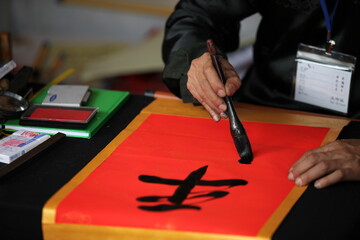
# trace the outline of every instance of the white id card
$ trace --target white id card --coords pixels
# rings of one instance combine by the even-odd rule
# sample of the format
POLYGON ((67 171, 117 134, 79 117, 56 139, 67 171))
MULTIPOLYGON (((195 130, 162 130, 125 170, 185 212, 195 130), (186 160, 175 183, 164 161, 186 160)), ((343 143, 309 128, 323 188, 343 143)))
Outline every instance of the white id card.
POLYGON ((347 114, 350 94, 351 78, 355 67, 356 57, 336 52, 326 53, 324 49, 302 44, 300 44, 295 61, 296 61, 296 70, 294 73, 294 99, 297 101, 309 104, 328 109, 345 114, 347 114))

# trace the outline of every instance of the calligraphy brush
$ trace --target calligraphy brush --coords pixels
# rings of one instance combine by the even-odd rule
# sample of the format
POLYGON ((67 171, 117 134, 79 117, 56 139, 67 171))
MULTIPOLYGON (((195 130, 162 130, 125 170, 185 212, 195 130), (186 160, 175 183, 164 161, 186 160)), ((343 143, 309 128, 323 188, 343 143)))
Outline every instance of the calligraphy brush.
MULTIPOLYGON (((253 155, 249 139, 243 126, 238 117, 231 98, 229 96, 225 96, 224 99, 227 106, 227 114, 229 118, 230 124, 230 128, 231 134, 233 139, 238 153, 241 158, 239 161, 240 163, 249 164, 253 161, 253 155)), ((226 80, 218 57, 216 49, 215 44, 210 38, 207 42, 207 47, 209 52, 211 56, 212 62, 215 68, 220 79, 223 83, 225 85, 226 80)))

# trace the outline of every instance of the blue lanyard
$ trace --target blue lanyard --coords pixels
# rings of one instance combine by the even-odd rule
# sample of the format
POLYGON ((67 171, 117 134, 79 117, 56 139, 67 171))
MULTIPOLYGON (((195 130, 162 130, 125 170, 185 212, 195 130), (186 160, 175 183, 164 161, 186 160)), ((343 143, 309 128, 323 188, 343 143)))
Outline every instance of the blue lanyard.
POLYGON ((334 8, 330 16, 327 6, 326 1, 327 0, 320 0, 320 2, 323 12, 325 20, 327 30, 327 34, 326 38, 327 46, 326 53, 331 54, 332 49, 335 44, 335 41, 331 39, 331 33, 332 29, 333 21, 334 16, 339 2, 339 0, 336 1, 334 8))
POLYGON ((325 20, 327 31, 327 36, 326 40, 329 41, 331 40, 331 35, 333 20, 338 4, 339 0, 336 1, 334 8, 330 16, 327 6, 326 1, 327 0, 320 0, 320 2, 323 12, 325 20))

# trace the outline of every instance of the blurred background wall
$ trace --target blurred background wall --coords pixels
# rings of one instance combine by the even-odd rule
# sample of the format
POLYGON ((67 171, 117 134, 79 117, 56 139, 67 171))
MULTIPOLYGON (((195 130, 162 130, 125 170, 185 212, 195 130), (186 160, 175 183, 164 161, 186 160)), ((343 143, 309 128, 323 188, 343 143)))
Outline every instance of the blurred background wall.
MULTIPOLYGON (((37 64, 43 75, 38 81, 46 83, 63 71, 71 67, 76 68, 76 73, 66 82, 87 84, 97 87, 122 89, 142 85, 137 91, 141 91, 145 88, 156 88, 162 86, 160 74, 163 66, 161 58, 161 47, 162 33, 167 17, 177 2, 176 0, 69 0, 65 1, 51 0, 0 0, 0 32, 9 32, 11 37, 13 58, 19 66, 26 65, 32 66, 37 64), (40 51, 46 48, 46 55, 39 61, 40 51), (126 81, 131 83, 125 85, 126 81)), ((256 30, 260 17, 256 15, 244 21, 241 33, 243 42, 247 44, 252 42, 255 36, 256 30)))

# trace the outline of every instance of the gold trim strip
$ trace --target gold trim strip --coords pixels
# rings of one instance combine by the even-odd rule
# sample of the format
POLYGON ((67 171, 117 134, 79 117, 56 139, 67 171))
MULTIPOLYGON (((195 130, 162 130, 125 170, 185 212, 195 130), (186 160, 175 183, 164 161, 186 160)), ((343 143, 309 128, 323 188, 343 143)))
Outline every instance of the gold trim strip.
MULTIPOLYGON (((197 240, 254 240, 254 237, 250 237, 234 235, 189 232, 181 231, 159 230, 150 229, 117 227, 74 224, 44 224, 43 229, 46 234, 44 239, 49 240, 60 240, 64 239, 69 240, 76 240, 80 239, 95 240, 101 239, 114 240, 122 239, 131 240, 146 240, 150 239, 163 240, 182 240, 186 239, 197 240)), ((266 240, 259 236, 258 240, 266 240)))
POLYGON ((308 187, 299 187, 295 186, 290 192, 279 206, 277 209, 271 216, 264 225, 259 232, 257 236, 261 239, 262 238, 267 239, 271 239, 272 234, 273 234, 280 224, 284 219, 293 206, 297 201, 299 198, 307 188, 308 187))

